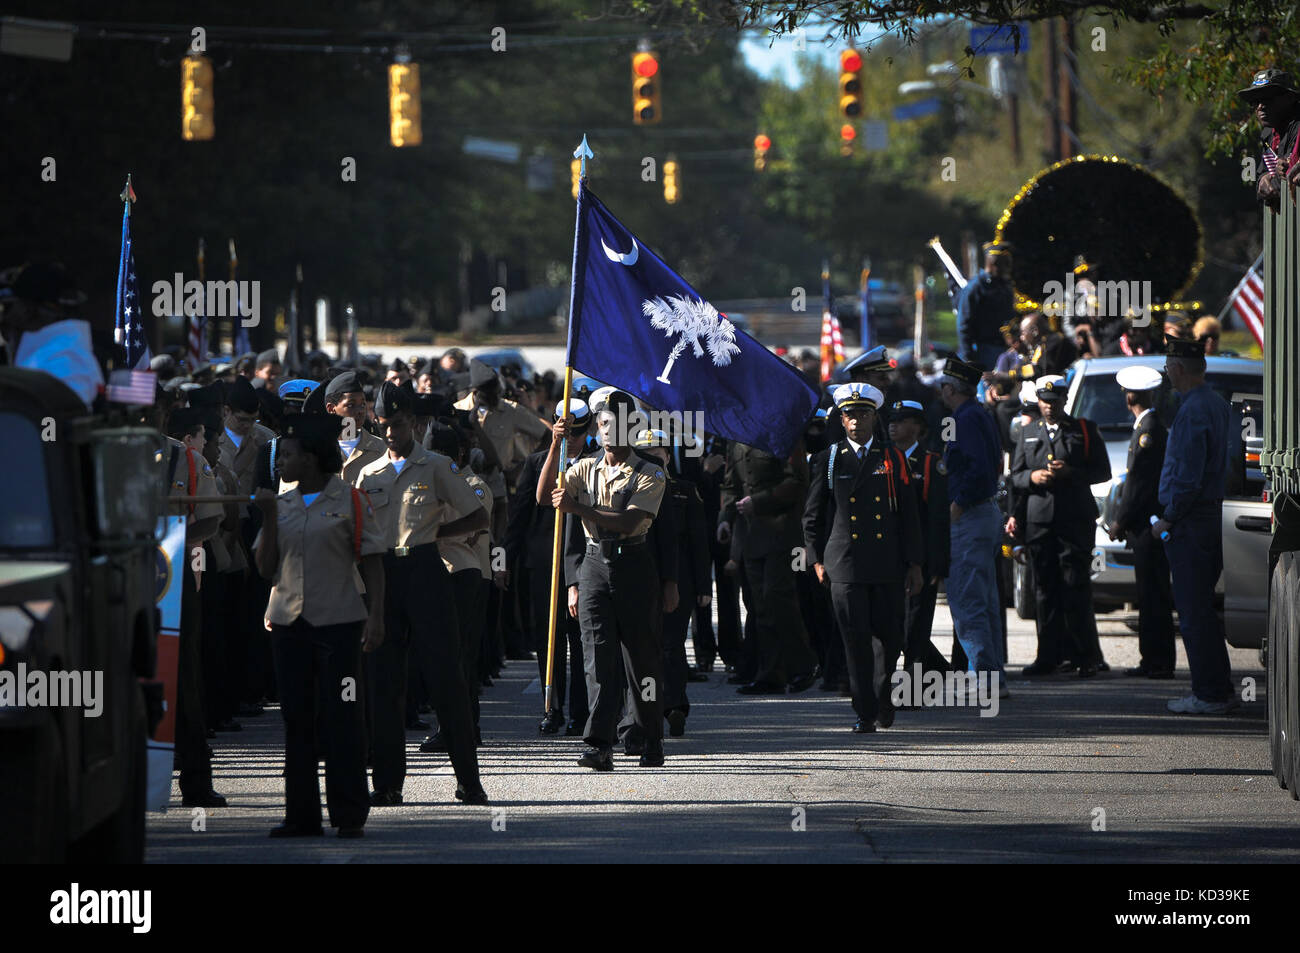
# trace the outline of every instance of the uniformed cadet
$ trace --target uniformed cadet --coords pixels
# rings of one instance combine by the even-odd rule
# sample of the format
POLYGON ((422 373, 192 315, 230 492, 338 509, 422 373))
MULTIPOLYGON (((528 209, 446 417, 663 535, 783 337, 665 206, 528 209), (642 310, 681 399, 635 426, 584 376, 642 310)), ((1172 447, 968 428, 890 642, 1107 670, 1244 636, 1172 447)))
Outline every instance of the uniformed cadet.
MULTIPOLYGON (((899 397, 897 383, 893 377, 899 363, 888 356, 887 348, 883 345, 878 345, 863 352, 845 364, 841 369, 849 381, 866 383, 875 387, 885 395, 885 400, 891 403, 899 397)), ((830 400, 830 412, 827 419, 826 436, 828 443, 837 443, 845 438, 845 430, 839 414, 834 411, 834 401, 830 400)), ((877 419, 877 436, 884 442, 885 434, 883 420, 877 419)))
POLYGON ((487 804, 487 796, 480 784, 470 701, 460 657, 460 638, 451 579, 439 553, 437 539, 462 537, 488 528, 485 510, 453 461, 420 447, 413 439, 413 394, 386 381, 377 392, 375 411, 388 448, 387 453, 361 470, 356 484, 368 497, 385 540, 385 644, 367 657, 369 700, 372 712, 373 806, 400 804, 406 771, 405 710, 408 655, 431 691, 434 709, 458 780, 456 796, 470 804, 487 804))
MULTIPOLYGON (((583 634, 590 713, 584 736, 588 747, 577 763, 601 772, 613 769, 612 748, 624 699, 619 673, 622 667, 634 701, 635 723, 645 746, 639 764, 650 767, 663 765, 663 686, 660 634, 653 625, 659 584, 646 542, 647 531, 660 509, 667 481, 663 471, 633 453, 626 423, 636 407, 630 395, 615 391, 597 412, 597 424, 605 450, 602 457, 582 457, 566 469, 563 488, 555 487, 551 500, 557 512, 573 514, 581 521, 586 548, 578 584, 578 614, 583 634)), ((555 485, 561 445, 568 421, 557 421, 539 483, 542 487, 555 485)))
POLYGON ((1199 342, 1166 337, 1166 370, 1173 387, 1182 397, 1171 427, 1159 483, 1160 518, 1151 528, 1156 539, 1165 534, 1165 549, 1171 569, 1173 595, 1192 678, 1192 695, 1168 702, 1169 711, 1186 714, 1220 714, 1237 707, 1222 621, 1214 607, 1214 590, 1222 570, 1222 502, 1225 492, 1229 447, 1230 405, 1205 382, 1206 362, 1199 342))
POLYGON ((729 446, 726 473, 723 482, 717 537, 721 541, 732 540, 734 526, 744 577, 742 585, 755 600, 746 599, 755 627, 756 656, 753 680, 737 689, 739 694, 754 695, 805 691, 815 682, 818 672, 818 660, 809 643, 797 600, 792 554, 804 545, 800 522, 808 489, 807 465, 801 450, 785 460, 761 449, 734 443, 729 446), (737 521, 744 521, 743 534, 737 521))
POLYGON ((890 404, 888 427, 890 439, 907 460, 917 502, 924 547, 922 570, 923 585, 920 591, 907 596, 905 610, 904 667, 909 670, 914 662, 921 662, 924 671, 946 672, 950 666, 930 640, 939 582, 948 575, 950 551, 947 476, 941 454, 923 448, 922 443, 926 435, 926 409, 918 402, 908 400, 890 404))
POLYGON ((291 489, 278 496, 268 488, 259 488, 255 500, 265 519, 255 548, 258 571, 273 583, 267 611, 285 738, 285 821, 270 831, 272 837, 313 836, 322 834, 316 729, 319 717, 324 721, 320 741, 325 750, 327 803, 331 824, 343 838, 360 837, 370 809, 366 779, 363 701, 358 685, 361 651, 371 652, 383 642, 384 599, 383 540, 372 509, 360 492, 336 476, 342 458, 336 442, 343 422, 335 415, 295 414, 287 422, 279 444, 280 472, 291 489), (355 578, 357 570, 369 600, 368 608, 355 578))
MULTIPOLYGON (((191 503, 181 509, 172 509, 171 513, 187 515, 186 542, 183 563, 178 569, 182 579, 182 610, 180 628, 175 733, 176 754, 180 765, 180 786, 183 805, 187 807, 224 807, 226 799, 213 790, 211 763, 207 742, 205 716, 203 708, 201 573, 194 570, 195 551, 218 532, 224 511, 219 503, 191 503)), ((184 437, 204 431, 204 411, 194 408, 175 408, 170 413, 167 428, 170 437, 169 496, 217 496, 216 480, 202 455, 183 443, 184 437)))
POLYGON ((856 382, 836 387, 832 394, 844 420, 846 437, 814 456, 803 522, 804 541, 819 582, 830 587, 837 624, 843 638, 854 710, 859 718, 852 730, 860 733, 875 732, 878 715, 884 728, 893 722, 892 707, 888 703, 888 672, 881 692, 875 677, 877 655, 893 661, 902 645, 905 597, 921 591, 924 544, 908 466, 901 451, 876 439, 876 414, 884 395, 875 386, 856 382))
POLYGON ((369 411, 360 377, 355 371, 347 371, 331 379, 324 387, 324 406, 327 412, 353 421, 351 427, 345 424, 339 438, 339 445, 344 458, 341 474, 342 479, 350 485, 355 484, 358 476, 362 470, 385 454, 387 449, 383 440, 371 433, 366 427, 369 411))
POLYGON ((1036 381, 1041 418, 1021 430, 1011 466, 1011 480, 1017 491, 1016 536, 1022 528, 1034 570, 1038 646, 1035 662, 1022 670, 1026 677, 1054 674, 1066 659, 1077 665, 1079 678, 1094 676, 1103 662, 1091 596, 1091 564, 1098 508, 1090 486, 1110 479, 1109 457, 1094 423, 1069 416, 1062 410, 1068 388, 1063 378, 1052 374, 1036 381))
POLYGON ((1124 389, 1127 406, 1135 418, 1127 459, 1127 470, 1116 511, 1111 517, 1110 536, 1112 540, 1124 538, 1133 551, 1139 615, 1140 665, 1127 669, 1128 675, 1165 679, 1173 677, 1176 658, 1172 612, 1173 608, 1169 565, 1162 542, 1150 535, 1150 519, 1161 511, 1158 499, 1159 482, 1167 441, 1167 431, 1152 407, 1163 377, 1156 369, 1142 365, 1130 365, 1116 373, 1116 382, 1124 389))
POLYGON ((637 436, 635 443, 638 453, 655 461, 668 476, 664 500, 673 513, 673 538, 670 542, 676 549, 676 577, 663 583, 662 643, 664 683, 663 700, 664 713, 671 737, 683 736, 690 707, 686 686, 690 675, 686 651, 687 628, 697 607, 708 607, 712 600, 711 559, 703 502, 694 483, 678 476, 670 468, 672 440, 661 430, 643 430, 637 436))

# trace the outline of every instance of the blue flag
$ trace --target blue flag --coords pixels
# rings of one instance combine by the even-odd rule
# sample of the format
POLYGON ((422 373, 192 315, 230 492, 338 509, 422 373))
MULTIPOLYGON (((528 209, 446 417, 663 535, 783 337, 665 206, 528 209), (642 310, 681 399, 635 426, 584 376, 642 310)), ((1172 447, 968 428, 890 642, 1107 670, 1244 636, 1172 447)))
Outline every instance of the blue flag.
POLYGON ((617 220, 584 183, 580 190, 574 262, 574 283, 568 345, 568 364, 584 373, 622 389, 660 411, 702 412, 706 431, 786 457, 819 403, 819 395, 797 370, 737 328, 617 220))

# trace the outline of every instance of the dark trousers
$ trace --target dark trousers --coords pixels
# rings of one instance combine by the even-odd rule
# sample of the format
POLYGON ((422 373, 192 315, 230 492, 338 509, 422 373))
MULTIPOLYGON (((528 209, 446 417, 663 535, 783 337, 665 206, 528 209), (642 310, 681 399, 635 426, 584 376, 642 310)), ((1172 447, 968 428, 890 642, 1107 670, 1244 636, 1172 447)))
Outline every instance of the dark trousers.
POLYGON ((1079 665, 1097 665, 1102 659, 1091 595, 1091 546, 1093 523, 1088 523, 1087 532, 1049 532, 1028 541, 1035 577, 1036 619, 1038 641, 1036 664, 1056 665, 1067 659, 1079 665))
POLYGON ((460 640, 460 655, 465 686, 470 702, 474 727, 478 729, 480 718, 478 663, 484 610, 491 583, 484 579, 479 569, 473 568, 459 571, 451 575, 460 640))
POLYGON ((1142 667, 1156 671, 1173 671, 1176 659, 1173 619, 1173 602, 1169 563, 1163 542, 1144 529, 1129 541, 1133 551, 1139 616, 1139 644, 1142 667))
POLYGON ((904 645, 904 666, 910 671, 912 664, 919 661, 925 671, 933 670, 945 673, 949 668, 948 662, 930 640, 939 584, 930 582, 927 576, 920 592, 906 597, 904 617, 905 640, 904 645))
POLYGON ((833 683, 845 679, 842 642, 835 625, 829 590, 817 581, 815 573, 810 569, 795 573, 796 587, 801 614, 813 649, 819 661, 825 681, 833 683))
MULTIPOLYGON (((873 722, 878 712, 878 688, 876 684, 874 639, 883 647, 887 667, 890 660, 896 663, 902 623, 901 583, 831 583, 832 604, 843 641, 854 710, 862 721, 873 722)), ((888 689, 881 693, 888 698, 888 689)), ((889 671, 882 673, 887 679, 889 671)))
POLYGON ((229 690, 231 679, 227 670, 227 640, 234 614, 231 610, 239 608, 229 595, 228 584, 231 579, 240 580, 240 574, 221 573, 214 570, 203 573, 202 590, 202 633, 203 707, 206 722, 214 727, 233 717, 237 709, 237 699, 229 690))
POLYGON ((692 586, 679 586, 679 604, 672 613, 662 613, 662 646, 664 683, 663 708, 665 713, 678 709, 688 716, 690 708, 687 692, 689 673, 686 649, 686 639, 688 626, 697 606, 697 595, 692 586))
POLYGON ((331 825, 339 827, 362 827, 370 811, 366 778, 363 703, 359 682, 361 622, 312 627, 299 617, 291 626, 272 625, 271 648, 285 729, 286 824, 314 828, 321 826, 317 733, 325 754, 326 798, 331 825))
MULTIPOLYGON (((547 676, 548 641, 550 634, 551 573, 549 568, 526 568, 529 612, 529 643, 537 658, 539 678, 544 692, 547 676)), ((551 709, 563 713, 566 693, 569 684, 568 659, 568 631, 567 589, 562 570, 557 582, 555 628, 555 641, 551 679, 551 709)))
POLYGON ((739 590, 736 579, 725 572, 723 568, 729 557, 729 545, 718 544, 715 539, 710 546, 718 621, 715 638, 712 617, 714 605, 694 607, 693 640, 697 664, 708 665, 720 656, 725 665, 736 666, 739 662, 741 638, 739 590))
POLYGON ((789 552, 778 552, 758 557, 744 557, 745 570, 752 593, 757 602, 756 619, 758 662, 755 680, 775 685, 784 685, 794 677, 812 672, 817 667, 817 659, 809 645, 799 609, 795 584, 795 576, 789 552))
POLYGON ((194 574, 188 557, 178 569, 183 576, 181 617, 179 633, 175 738, 176 756, 180 766, 180 788, 183 797, 200 797, 212 789, 212 773, 206 735, 206 726, 203 708, 202 639, 202 615, 201 594, 195 587, 194 574))
POLYGON ((1193 694, 1205 702, 1224 702, 1234 695, 1223 623, 1214 605, 1214 592, 1223 564, 1222 547, 1221 506, 1214 506, 1188 515, 1173 525, 1165 549, 1172 575, 1173 597, 1178 610, 1180 628, 1191 672, 1193 694))
POLYGON ((579 588, 579 612, 584 648, 585 673, 590 711, 584 735, 587 744, 598 747, 611 747, 618 733, 619 716, 624 704, 623 684, 628 686, 635 727, 640 738, 655 740, 663 739, 663 685, 660 635, 655 626, 659 583, 652 555, 643 543, 609 559, 589 549, 583 560, 579 588))
POLYGON ((469 789, 479 784, 471 707, 460 657, 460 641, 453 586, 434 544, 414 548, 406 558, 385 554, 385 640, 381 647, 366 656, 368 700, 370 706, 373 766, 372 783, 376 791, 401 791, 406 773, 405 703, 408 665, 416 665, 431 693, 431 700, 458 780, 469 789))

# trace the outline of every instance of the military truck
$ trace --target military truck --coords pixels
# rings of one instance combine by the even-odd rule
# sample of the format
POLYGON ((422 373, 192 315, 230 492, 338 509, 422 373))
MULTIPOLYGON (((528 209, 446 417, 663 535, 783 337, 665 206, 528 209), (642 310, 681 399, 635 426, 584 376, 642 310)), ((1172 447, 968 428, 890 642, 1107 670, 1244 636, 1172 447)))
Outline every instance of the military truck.
POLYGON ((1300 798, 1300 568, 1300 214, 1293 189, 1283 188, 1279 211, 1264 209, 1264 440, 1259 462, 1271 492, 1273 531, 1269 557, 1268 623, 1265 643, 1269 739, 1273 771, 1279 784, 1290 791, 1293 798, 1300 798))
POLYGON ((159 432, 104 415, 90 415, 78 397, 58 379, 38 371, 0 367, 0 443, 5 457, 0 509, 0 860, 59 862, 65 861, 139 862, 143 860, 147 738, 155 662, 158 562, 155 535, 162 510, 164 443, 159 432), (33 691, 44 680, 44 695, 33 691))

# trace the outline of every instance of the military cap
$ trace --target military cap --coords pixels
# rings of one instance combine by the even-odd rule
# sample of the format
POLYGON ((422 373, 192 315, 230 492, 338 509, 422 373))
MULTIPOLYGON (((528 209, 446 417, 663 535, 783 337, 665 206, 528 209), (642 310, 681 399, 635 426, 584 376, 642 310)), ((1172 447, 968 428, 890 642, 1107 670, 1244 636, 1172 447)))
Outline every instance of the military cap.
POLYGON ((496 371, 485 363, 476 359, 471 359, 469 365, 469 387, 478 388, 498 379, 496 371))
POLYGON ((848 374, 855 372, 876 371, 888 371, 897 367, 897 361, 888 357, 885 345, 879 345, 862 353, 843 366, 843 371, 848 374))
POLYGON ((356 371, 349 370, 341 373, 331 379, 325 387, 324 398, 331 402, 338 402, 346 393, 363 393, 363 388, 360 377, 356 371))
POLYGON ((409 373, 409 368, 405 361, 399 358, 395 358, 392 362, 389 367, 390 370, 409 373))
POLYGON ((432 359, 423 363, 418 372, 417 377, 422 377, 427 376, 433 379, 439 378, 440 367, 432 359))
POLYGON ((313 413, 318 414, 323 414, 328 412, 325 405, 326 395, 326 390, 325 386, 317 386, 308 393, 300 408, 300 412, 307 414, 313 413))
POLYGON ((237 377, 225 390, 224 399, 227 406, 244 413, 256 413, 259 408, 258 393, 244 377, 237 377))
POLYGON ((1165 335, 1165 346, 1166 354, 1171 357, 1186 358, 1205 357, 1203 342, 1165 335))
POLYGON ((571 389, 571 393, 577 396, 584 397, 592 393, 604 385, 592 378, 583 376, 574 378, 571 389))
POLYGON ((273 418, 278 418, 284 415, 284 403, 276 394, 265 388, 255 389, 260 410, 263 415, 273 418))
POLYGON ((1238 91, 1238 96, 1253 104, 1287 92, 1297 92, 1295 81, 1289 72, 1275 68, 1267 68, 1254 73, 1250 86, 1238 91))
POLYGON ((1037 398, 1041 400, 1053 401, 1064 400, 1068 390, 1064 377, 1057 375, 1047 375, 1037 379, 1036 394, 1037 398))
POLYGON ((277 393, 281 400, 302 402, 318 387, 318 382, 308 379, 298 378, 285 381, 278 386, 277 393))
POLYGON ((413 413, 415 404, 413 392, 408 389, 396 386, 390 380, 381 384, 377 390, 375 399, 374 412, 377 417, 390 417, 403 413, 413 413))
POLYGON ((337 441, 343 427, 343 418, 337 415, 313 413, 299 413, 288 417, 284 424, 282 437, 317 442, 337 441))
POLYGON ((187 378, 180 376, 174 376, 164 380, 160 379, 156 379, 156 386, 168 394, 180 394, 186 384, 191 383, 187 378))
POLYGON ((889 416, 891 420, 899 420, 911 418, 925 421, 925 409, 921 403, 911 400, 894 401, 889 408, 889 416))
POLYGON ((413 396, 412 411, 416 417, 436 417, 441 416, 446 403, 442 395, 434 394, 423 394, 415 393, 413 396))
POLYGON ((882 404, 884 399, 882 392, 872 385, 861 382, 853 382, 837 386, 831 393, 837 407, 842 411, 851 410, 867 406, 878 410, 882 404))
POLYGON ((668 435, 661 430, 655 429, 643 429, 638 432, 633 443, 634 448, 643 449, 661 447, 671 447, 672 443, 668 435))
POLYGON ((957 355, 950 355, 945 359, 943 369, 943 376, 965 383, 971 386, 977 386, 982 378, 982 371, 978 366, 961 360, 957 355))
POLYGON ((1116 382, 1126 391, 1145 391, 1154 389, 1160 386, 1162 382, 1162 375, 1155 368, 1145 365, 1130 365, 1120 369, 1116 374, 1116 382))
POLYGON ((186 389, 186 396, 191 407, 222 407, 226 402, 224 393, 227 385, 219 381, 205 386, 197 386, 186 389))
POLYGON ((172 355, 164 353, 152 356, 150 363, 150 369, 157 373, 161 373, 174 374, 176 370, 176 361, 172 355))
POLYGON ((1035 381, 1031 379, 1022 382, 1019 393, 1020 402, 1027 405, 1036 403, 1037 399, 1037 386, 1035 381))
POLYGON ((433 451, 456 460, 460 455, 461 438, 458 428, 450 424, 436 421, 430 428, 428 436, 429 448, 433 451))
MULTIPOLYGON (((583 400, 570 397, 568 408, 569 414, 573 419, 573 429, 584 427, 590 422, 591 416, 588 404, 583 400)), ((553 415, 555 420, 559 420, 564 408, 563 400, 557 404, 553 415)))
POLYGON ((259 353, 256 358, 256 366, 260 367, 275 363, 280 363, 280 358, 278 352, 275 348, 271 348, 259 353))
POLYGON ((188 434, 193 433, 197 427, 206 425, 206 410, 201 408, 185 407, 175 407, 168 416, 167 427, 167 434, 178 441, 188 434))

